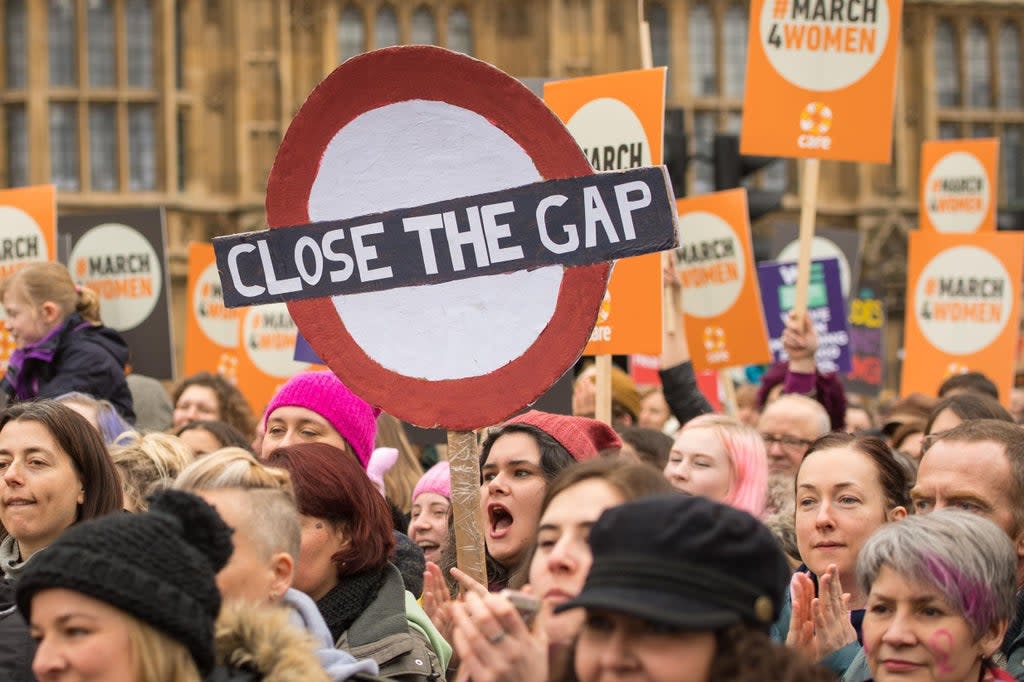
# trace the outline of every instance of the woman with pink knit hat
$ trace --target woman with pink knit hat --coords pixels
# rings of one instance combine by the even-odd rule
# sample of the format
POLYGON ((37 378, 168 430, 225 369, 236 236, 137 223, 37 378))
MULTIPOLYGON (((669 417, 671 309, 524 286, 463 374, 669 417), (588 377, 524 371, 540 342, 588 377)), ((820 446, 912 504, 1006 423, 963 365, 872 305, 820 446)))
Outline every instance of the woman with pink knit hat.
POLYGON ((379 411, 351 391, 330 371, 303 372, 288 380, 276 393, 265 411, 263 421, 263 433, 259 456, 265 460, 274 449, 303 442, 324 442, 354 455, 365 470, 373 449, 376 430, 376 419, 379 411))
POLYGON ((442 553, 447 545, 451 491, 450 464, 446 461, 440 461, 428 470, 421 478, 413 490, 411 518, 407 533, 414 543, 423 550, 426 561, 440 563, 442 553))
POLYGON ((693 495, 700 495, 745 511, 758 518, 764 516, 767 487, 767 456, 764 443, 757 431, 729 416, 708 414, 697 417, 686 423, 677 436, 663 474, 672 486, 681 491, 693 495))

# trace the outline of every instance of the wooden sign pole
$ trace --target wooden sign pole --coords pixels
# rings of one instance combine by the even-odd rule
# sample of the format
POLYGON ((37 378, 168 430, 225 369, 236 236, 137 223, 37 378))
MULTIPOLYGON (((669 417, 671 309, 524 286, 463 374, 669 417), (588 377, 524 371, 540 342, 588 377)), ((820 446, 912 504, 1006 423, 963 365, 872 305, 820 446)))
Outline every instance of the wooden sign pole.
POLYGON ((451 480, 451 498, 455 528, 457 563, 460 569, 482 585, 488 585, 484 555, 484 541, 480 518, 480 478, 479 457, 476 432, 470 431, 448 431, 447 435, 451 480))
POLYGON ((727 368, 718 371, 718 379, 724 390, 726 413, 735 417, 738 413, 738 407, 736 395, 735 386, 727 368))
POLYGON ((804 168, 801 183, 801 207, 799 229, 799 253, 796 286, 793 310, 796 316, 798 324, 802 325, 807 308, 811 261, 811 250, 815 230, 816 210, 820 164, 820 159, 809 158, 804 161, 804 168))
POLYGON ((596 381, 595 392, 595 419, 611 425, 612 421, 612 356, 606 354, 595 356, 596 381))

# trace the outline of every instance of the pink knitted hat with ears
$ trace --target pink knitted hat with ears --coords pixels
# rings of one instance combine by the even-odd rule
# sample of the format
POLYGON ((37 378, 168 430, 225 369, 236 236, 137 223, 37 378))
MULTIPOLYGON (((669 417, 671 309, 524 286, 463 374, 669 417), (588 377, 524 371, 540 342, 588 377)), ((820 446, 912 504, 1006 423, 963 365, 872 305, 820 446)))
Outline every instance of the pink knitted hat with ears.
POLYGON ((411 498, 414 502, 421 493, 428 492, 435 493, 450 500, 451 494, 450 463, 443 459, 431 467, 421 478, 416 485, 411 498))
POLYGON ((349 389, 330 371, 302 372, 288 380, 273 397, 264 414, 263 423, 264 430, 271 415, 278 407, 293 406, 309 409, 324 418, 352 448, 362 466, 366 467, 375 444, 376 420, 380 410, 372 407, 349 389))

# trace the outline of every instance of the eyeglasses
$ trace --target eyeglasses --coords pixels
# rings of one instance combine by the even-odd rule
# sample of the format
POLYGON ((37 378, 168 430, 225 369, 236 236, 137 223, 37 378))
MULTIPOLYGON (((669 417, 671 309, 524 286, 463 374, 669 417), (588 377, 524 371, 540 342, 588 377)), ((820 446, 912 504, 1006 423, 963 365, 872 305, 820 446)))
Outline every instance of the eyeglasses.
POLYGON ((814 441, 811 440, 799 438, 786 435, 782 436, 771 434, 762 433, 761 436, 765 443, 766 448, 770 449, 773 444, 779 444, 782 450, 789 453, 799 453, 807 450, 814 441))

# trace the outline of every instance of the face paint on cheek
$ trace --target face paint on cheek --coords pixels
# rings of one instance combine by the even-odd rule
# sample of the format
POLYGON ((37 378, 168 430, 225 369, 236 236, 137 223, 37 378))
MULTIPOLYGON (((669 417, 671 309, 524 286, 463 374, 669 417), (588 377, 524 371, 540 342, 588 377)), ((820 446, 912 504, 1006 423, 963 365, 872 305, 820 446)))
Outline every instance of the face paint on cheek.
POLYGON ((950 632, 944 628, 935 631, 928 641, 928 646, 934 653, 935 662, 940 673, 947 674, 953 671, 953 667, 949 661, 951 651, 953 647, 953 638, 950 632))

